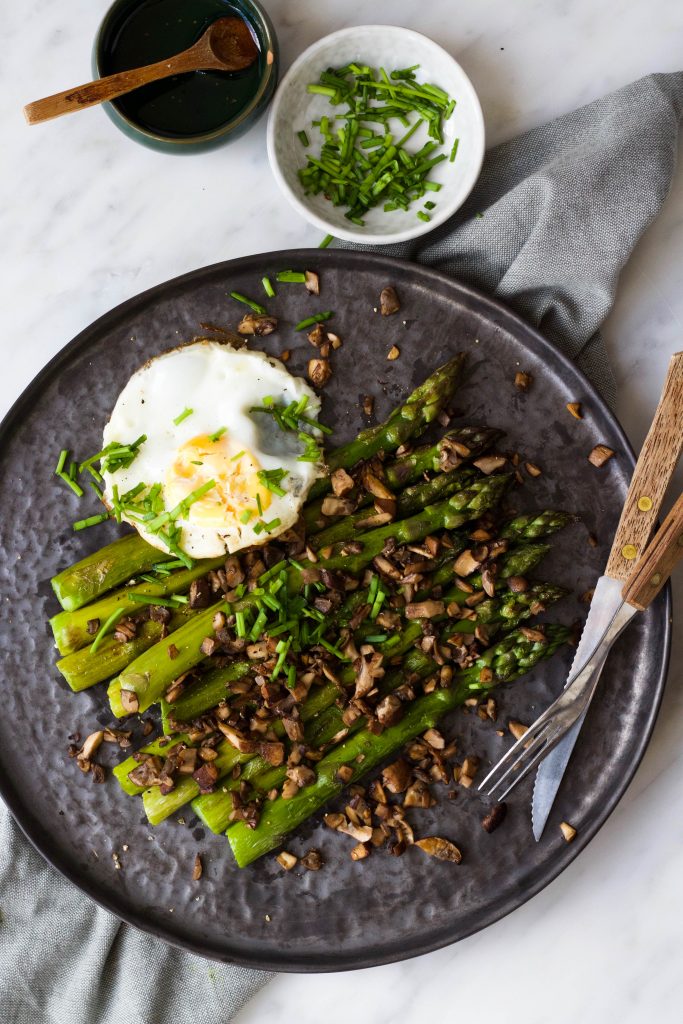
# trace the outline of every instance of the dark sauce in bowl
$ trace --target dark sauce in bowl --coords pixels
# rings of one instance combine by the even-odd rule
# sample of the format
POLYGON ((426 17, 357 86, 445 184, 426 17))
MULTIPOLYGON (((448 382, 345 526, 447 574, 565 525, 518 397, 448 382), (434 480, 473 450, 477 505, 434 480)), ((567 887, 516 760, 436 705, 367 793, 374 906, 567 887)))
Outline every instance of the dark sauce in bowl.
POLYGON ((141 87, 115 100, 112 105, 129 122, 155 138, 172 142, 209 137, 234 121, 251 105, 261 89, 273 58, 250 4, 227 0, 117 0, 103 24, 97 44, 96 61, 101 76, 153 63, 178 53, 194 44, 213 21, 222 16, 237 15, 249 25, 259 50, 259 55, 253 66, 238 72, 200 71, 178 75, 141 87))

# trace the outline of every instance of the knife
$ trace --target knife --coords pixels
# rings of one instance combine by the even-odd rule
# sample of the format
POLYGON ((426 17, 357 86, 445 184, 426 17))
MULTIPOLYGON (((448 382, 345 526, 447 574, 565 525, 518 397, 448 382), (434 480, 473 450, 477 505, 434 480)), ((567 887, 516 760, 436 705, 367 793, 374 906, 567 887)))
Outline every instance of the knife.
MULTIPOLYGON (((592 686, 594 691, 611 645, 639 607, 626 599, 626 593, 635 594, 630 579, 639 580, 649 558, 641 559, 658 516, 665 493, 683 449, 683 351, 672 356, 660 401, 637 462, 604 573, 597 582, 588 614, 565 685, 569 685, 585 668, 590 659, 594 657, 592 686), (596 652, 604 637, 609 641, 597 657, 596 652)), ((561 740, 540 763, 535 780, 531 806, 532 829, 537 842, 541 837, 590 703, 591 693, 585 711, 561 740)))

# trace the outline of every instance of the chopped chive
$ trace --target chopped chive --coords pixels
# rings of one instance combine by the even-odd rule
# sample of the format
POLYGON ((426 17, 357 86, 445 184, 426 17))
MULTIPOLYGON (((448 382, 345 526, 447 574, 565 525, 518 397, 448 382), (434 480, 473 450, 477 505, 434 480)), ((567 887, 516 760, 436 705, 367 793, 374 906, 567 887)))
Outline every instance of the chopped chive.
POLYGON ((232 457, 230 461, 234 462, 240 459, 246 454, 246 450, 242 450, 232 457))
POLYGON ((269 522, 263 522, 263 527, 267 533, 271 533, 275 529, 281 525, 281 519, 276 517, 269 522))
POLYGON ((286 684, 287 688, 291 690, 295 687, 296 683, 296 669, 295 665, 290 665, 287 670, 287 680, 286 684))
POLYGON ((75 480, 70 477, 68 473, 63 470, 56 474, 61 480, 66 483, 79 498, 83 496, 84 492, 80 485, 75 480))
POLYGON ((209 441, 213 443, 217 442, 227 431, 227 427, 223 426, 215 432, 208 436, 209 441))
POLYGON ((256 535, 260 535, 264 531, 265 525, 261 519, 255 525, 254 523, 253 531, 256 535))
POLYGON ((191 464, 199 466, 202 466, 204 463, 202 461, 198 460, 191 460, 191 464))
POLYGON ((305 283, 306 279, 305 273, 290 270, 286 270, 277 273, 276 278, 277 281, 283 283, 305 283))
POLYGON ((109 520, 110 516, 110 512, 103 512, 105 513, 96 514, 73 523, 73 531, 79 531, 109 520))
POLYGON ((235 630, 238 637, 243 639, 246 635, 246 631, 245 616, 243 610, 238 610, 235 614, 235 630))
POLYGON ((337 96, 337 90, 332 87, 314 84, 307 84, 307 93, 314 94, 325 95, 332 98, 337 96))
POLYGON ((275 291, 270 280, 266 275, 262 279, 262 285, 267 296, 271 298, 275 296, 275 291))
POLYGON ((262 504, 261 500, 260 495, 257 491, 256 498, 256 503, 259 516, 262 516, 263 512, 262 504))
POLYGON ((60 453, 58 462, 55 471, 55 475, 60 475, 64 468, 65 463, 69 453, 68 449, 63 449, 60 453))
POLYGON ((235 291, 231 291, 230 296, 237 301, 251 308, 253 312, 262 315, 266 313, 266 308, 240 293, 235 291))
POLYGON ((425 222, 430 222, 430 218, 428 214, 427 214, 422 211, 418 211, 417 214, 418 219, 419 219, 425 222))
POLYGON ((323 638, 320 638, 318 642, 322 647, 343 662, 348 660, 340 650, 331 644, 323 638))
POLYGON ((387 634, 378 634, 374 635, 370 635, 363 638, 363 643, 382 643, 386 642, 388 638, 387 634))
POLYGON ((135 603, 153 606, 156 605, 171 608, 177 607, 177 600, 166 598, 159 596, 146 595, 138 593, 132 592, 128 594, 128 600, 132 601, 135 603))
POLYGON ((127 614, 125 607, 120 607, 113 611, 100 627, 89 649, 89 654, 95 654, 99 648, 104 638, 114 625, 127 614))
POLYGON ((283 496, 287 493, 285 489, 280 486, 283 479, 288 475, 288 471, 283 469, 275 469, 273 470, 261 470, 257 472, 257 477, 259 481, 265 488, 278 496, 283 496))
POLYGON ((334 239, 334 236, 328 233, 319 244, 318 248, 323 249, 328 247, 334 239))
POLYGON ((253 514, 252 510, 246 508, 240 515, 240 522, 243 524, 247 524, 251 518, 253 514))
POLYGON ((450 152, 449 159, 450 163, 455 161, 459 143, 459 138, 455 138, 452 148, 450 152))
POLYGON ((302 130, 297 133, 297 136, 301 143, 305 147, 309 147, 310 143, 308 136, 305 130, 302 130))
POLYGON ((300 331, 313 326, 318 323, 324 322, 330 319, 334 315, 332 311, 326 311, 314 315, 299 322, 295 327, 295 331, 300 331))
POLYGON ((186 407, 178 416, 174 418, 173 423, 178 426, 182 421, 189 417, 194 411, 192 408, 186 407))
POLYGON ((432 201, 428 201, 424 203, 426 211, 427 210, 432 210, 436 207, 436 203, 432 201))
POLYGON ((253 641, 258 640, 267 621, 267 613, 262 609, 257 616, 249 633, 249 638, 253 641))

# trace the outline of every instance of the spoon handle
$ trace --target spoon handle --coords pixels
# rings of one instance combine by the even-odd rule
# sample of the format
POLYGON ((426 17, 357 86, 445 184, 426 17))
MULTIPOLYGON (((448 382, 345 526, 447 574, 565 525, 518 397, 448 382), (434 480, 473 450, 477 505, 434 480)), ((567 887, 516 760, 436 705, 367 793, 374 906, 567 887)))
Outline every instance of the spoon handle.
POLYGON ((24 108, 24 114, 28 124, 37 124, 117 97, 148 83, 180 73, 195 70, 199 67, 210 66, 211 60, 206 65, 202 60, 202 55, 193 47, 170 58, 143 67, 117 73, 27 104, 24 108))

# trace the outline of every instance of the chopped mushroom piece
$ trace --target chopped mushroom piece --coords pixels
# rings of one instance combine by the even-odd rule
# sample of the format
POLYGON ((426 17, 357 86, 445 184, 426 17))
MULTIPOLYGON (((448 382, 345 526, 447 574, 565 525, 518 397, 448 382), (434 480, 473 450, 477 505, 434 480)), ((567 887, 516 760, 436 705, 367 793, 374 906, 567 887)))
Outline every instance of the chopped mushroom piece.
POLYGON ((347 498, 328 495, 323 500, 321 507, 321 514, 328 517, 343 515, 350 515, 354 510, 354 502, 347 498))
POLYGON ((508 722, 508 729, 515 739, 518 740, 522 738, 528 730, 528 727, 521 723, 513 720, 508 722))
POLYGON ((489 475, 504 466, 507 460, 504 456, 486 455, 473 462, 473 465, 486 475, 489 475))
POLYGON ((331 332, 327 332, 327 339, 333 350, 338 350, 343 345, 341 338, 337 335, 331 332))
POLYGON ((592 450, 588 456, 589 462, 598 468, 602 466, 615 454, 614 450, 603 444, 597 444, 592 450))
POLYGON ((427 854, 438 859, 455 863, 460 863, 462 859, 461 851, 451 842, 445 839, 438 837, 429 837, 416 841, 414 845, 418 847, 427 854))
POLYGON ((247 335, 266 336, 271 334, 277 329, 278 321, 276 317, 266 314, 260 315, 252 313, 248 313, 242 319, 237 327, 238 334, 247 335))
POLYGON ((530 374, 519 370, 515 375, 514 382, 516 388, 523 392, 527 392, 530 388, 533 382, 533 376, 530 374))
POLYGON ((398 295, 395 288, 391 285, 382 289, 380 296, 380 311, 382 316, 388 316, 394 314, 400 310, 400 303, 398 295))
POLYGON ((392 345, 392 346, 387 355, 387 360, 394 361, 399 358, 400 354, 400 350, 396 345, 392 345))
POLYGON ((563 837, 566 842, 571 842, 576 835, 577 830, 573 826, 566 822, 561 822, 560 827, 563 837))
POLYGON ((404 610, 404 614, 407 619, 416 619, 425 618, 429 619, 444 614, 445 610, 444 602, 439 600, 427 600, 420 602, 407 604, 404 610))
POLYGON ((308 270, 304 272, 305 274, 305 286, 307 291, 312 294, 319 295, 320 293, 320 284, 319 275, 316 273, 308 270))
POLYGON ((137 693, 133 690, 127 690, 121 687, 121 704, 127 715, 134 715, 140 706, 140 702, 137 697, 137 693))
POLYGON ((322 358, 318 359, 313 359, 309 360, 307 371, 310 381, 317 387, 322 387, 328 382, 331 377, 332 373, 331 367, 328 359, 322 358))
POLYGON ((201 859, 199 855, 196 855, 193 868, 192 875, 192 880, 198 880, 201 878, 203 871, 203 867, 201 859))
POLYGON ((504 803, 496 803, 491 809, 487 815, 482 820, 482 827, 487 833, 491 833, 499 827, 505 819, 507 811, 507 805, 504 803))
POLYGON ((338 468, 331 474, 330 481, 334 495, 338 497, 343 497, 349 493, 354 487, 354 480, 344 468, 338 468))
POLYGON ((316 871, 320 870, 323 865, 323 861, 322 856, 318 850, 313 848, 303 855, 301 859, 301 863, 307 870, 316 871))
POLYGON ((515 593, 522 593, 527 591, 529 586, 528 582, 524 577, 518 576, 510 576, 506 581, 509 589, 515 593))
POLYGON ((458 557, 454 565, 454 570, 457 575, 463 577, 470 575, 479 569, 481 563, 474 557, 471 549, 465 549, 458 557))
POLYGON ((423 735, 423 740, 432 748, 438 750, 443 750, 445 747, 445 740, 442 734, 437 730, 433 728, 429 728, 423 735))
POLYGON ((276 860, 285 871, 289 871, 295 867, 299 859, 294 855, 286 851, 282 851, 277 855, 276 860))
POLYGON ((412 770, 409 764, 400 757, 398 760, 385 767, 382 772, 382 779, 384 787, 390 792, 396 794, 403 792, 407 789, 412 777, 412 770))
POLYGON ((572 402, 565 405, 570 414, 575 418, 579 420, 583 418, 582 412, 582 408, 581 403, 576 402, 572 402))
POLYGON ((367 395, 363 397, 362 407, 364 415, 368 417, 372 416, 374 409, 374 397, 370 395, 367 395))
POLYGON ((325 340, 325 333, 321 323, 317 323, 307 335, 307 337, 310 343, 319 348, 321 347, 325 340))
POLYGON ((351 854, 352 860, 357 861, 366 858, 370 852, 370 848, 364 843, 360 842, 352 849, 351 854))

